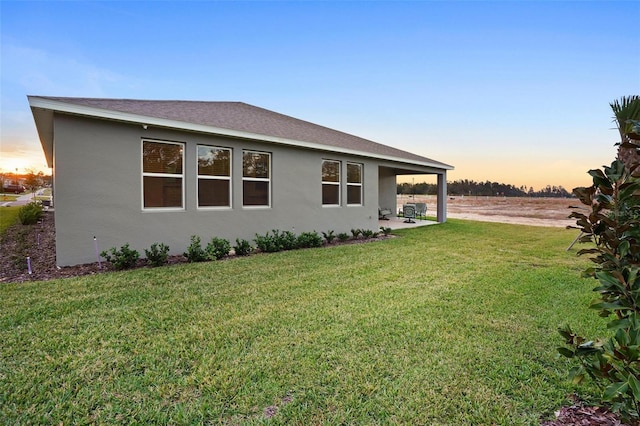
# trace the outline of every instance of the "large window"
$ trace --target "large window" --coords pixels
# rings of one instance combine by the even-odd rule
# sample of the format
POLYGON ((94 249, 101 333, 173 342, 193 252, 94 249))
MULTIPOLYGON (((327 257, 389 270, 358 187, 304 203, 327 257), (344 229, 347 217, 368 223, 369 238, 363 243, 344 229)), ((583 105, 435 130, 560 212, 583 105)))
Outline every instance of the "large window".
POLYGON ((322 204, 325 206, 331 206, 340 205, 340 172, 341 164, 339 161, 327 160, 323 160, 322 165, 322 204))
POLYGON ((270 206, 270 167, 270 161, 271 155, 268 153, 252 151, 243 151, 243 206, 270 206))
POLYGON ((197 150, 198 188, 198 207, 231 207, 231 149, 198 145, 197 150))
POLYGON ((347 163, 347 205, 362 205, 362 164, 352 163, 347 163))
POLYGON ((162 208, 184 208, 184 144, 171 142, 143 141, 142 148, 143 195, 143 208, 147 209, 162 208))

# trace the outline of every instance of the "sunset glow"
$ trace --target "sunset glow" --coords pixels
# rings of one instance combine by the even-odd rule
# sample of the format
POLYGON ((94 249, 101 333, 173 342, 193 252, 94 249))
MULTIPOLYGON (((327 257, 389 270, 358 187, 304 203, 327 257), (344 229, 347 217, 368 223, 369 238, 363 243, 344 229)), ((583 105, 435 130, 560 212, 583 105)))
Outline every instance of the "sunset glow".
POLYGON ((46 166, 44 155, 40 155, 41 159, 36 155, 31 157, 23 156, 12 156, 10 152, 2 152, 2 156, 0 158, 0 172, 7 172, 14 173, 16 172, 20 174, 27 173, 32 171, 36 173, 41 172, 45 174, 51 174, 51 169, 46 166))

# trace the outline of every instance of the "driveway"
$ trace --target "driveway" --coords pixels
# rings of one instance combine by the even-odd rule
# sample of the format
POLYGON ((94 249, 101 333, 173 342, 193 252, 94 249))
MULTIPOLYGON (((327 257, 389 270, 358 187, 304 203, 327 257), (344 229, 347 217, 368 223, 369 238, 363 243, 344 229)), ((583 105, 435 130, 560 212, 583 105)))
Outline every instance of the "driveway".
POLYGON ((13 201, 1 202, 0 207, 13 206, 19 206, 27 204, 32 201, 32 199, 36 196, 42 195, 44 189, 40 189, 35 192, 35 194, 31 193, 24 194, 20 195, 17 199, 13 201))

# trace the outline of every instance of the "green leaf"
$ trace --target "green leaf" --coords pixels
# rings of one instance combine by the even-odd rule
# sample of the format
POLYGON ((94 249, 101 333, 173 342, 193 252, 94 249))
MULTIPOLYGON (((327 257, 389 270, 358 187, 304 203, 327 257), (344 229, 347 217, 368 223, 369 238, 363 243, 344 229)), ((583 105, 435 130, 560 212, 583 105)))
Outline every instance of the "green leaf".
POLYGON ((571 349, 564 347, 563 347, 556 348, 560 354, 568 358, 573 358, 575 354, 571 349))
POLYGON ((608 323, 607 326, 608 329, 614 330, 626 328, 629 326, 629 319, 627 318, 623 318, 621 319, 615 320, 608 323))
POLYGON ((630 310, 631 308, 623 306, 617 303, 604 302, 600 302, 598 303, 594 303, 590 305, 590 308, 594 309, 615 310, 630 310))
POLYGON ((634 375, 630 374, 628 379, 628 383, 629 387, 631 390, 633 395, 636 400, 640 401, 640 379, 634 375))
POLYGON ((621 257, 625 257, 629 254, 630 248, 630 244, 628 240, 623 240, 625 241, 621 241, 618 247, 618 251, 621 257))
POLYGON ((628 382, 615 382, 609 386, 604 390, 602 398, 606 401, 611 401, 618 397, 618 395, 625 393, 629 387, 628 382))
POLYGON ((583 367, 579 366, 575 366, 570 369, 569 373, 569 377, 572 383, 572 384, 576 385, 579 384, 584 381, 585 377, 585 372, 583 367))
POLYGON ((599 271, 596 273, 596 277, 602 282, 609 282, 613 284, 617 284, 620 280, 616 277, 615 277, 613 273, 608 271, 599 271))

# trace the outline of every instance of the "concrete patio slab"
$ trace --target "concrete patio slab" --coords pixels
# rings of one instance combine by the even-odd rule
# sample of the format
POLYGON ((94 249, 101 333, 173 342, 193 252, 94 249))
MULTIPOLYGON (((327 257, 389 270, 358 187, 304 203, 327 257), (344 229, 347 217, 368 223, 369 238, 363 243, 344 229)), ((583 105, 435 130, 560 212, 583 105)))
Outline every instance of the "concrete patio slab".
POLYGON ((412 219, 412 223, 407 223, 404 218, 392 216, 393 217, 389 217, 389 220, 379 220, 379 227, 387 227, 392 229, 392 230, 396 229, 413 228, 418 227, 438 224, 438 222, 431 220, 426 220, 412 219))

